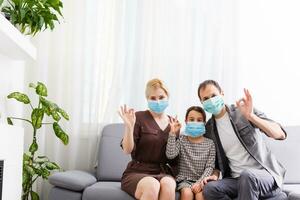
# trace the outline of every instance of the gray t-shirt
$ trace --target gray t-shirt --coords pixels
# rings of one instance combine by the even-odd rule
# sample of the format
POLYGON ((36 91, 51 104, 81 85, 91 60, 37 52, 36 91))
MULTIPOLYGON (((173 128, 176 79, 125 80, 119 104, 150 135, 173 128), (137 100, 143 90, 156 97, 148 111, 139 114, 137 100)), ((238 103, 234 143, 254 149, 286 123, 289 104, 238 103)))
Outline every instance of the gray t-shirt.
POLYGON ((221 118, 216 120, 217 129, 219 134, 220 140, 226 155, 229 161, 229 165, 231 169, 232 177, 235 178, 239 177, 242 172, 246 169, 263 169, 263 167, 249 154, 241 143, 236 134, 230 121, 228 113, 226 111, 226 114, 221 118))

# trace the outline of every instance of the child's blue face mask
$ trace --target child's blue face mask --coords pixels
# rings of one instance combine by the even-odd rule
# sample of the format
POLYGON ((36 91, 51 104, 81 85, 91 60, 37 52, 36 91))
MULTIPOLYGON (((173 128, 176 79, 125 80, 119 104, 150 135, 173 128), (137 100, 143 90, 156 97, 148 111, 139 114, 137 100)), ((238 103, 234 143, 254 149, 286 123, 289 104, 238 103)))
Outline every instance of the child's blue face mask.
POLYGON ((204 101, 203 104, 204 110, 214 115, 218 115, 221 111, 224 105, 224 101, 222 97, 219 95, 217 96, 216 96, 204 101))
POLYGON ((203 135, 204 133, 205 135, 205 124, 202 122, 187 122, 185 129, 185 135, 192 137, 198 137, 203 135))
POLYGON ((158 101, 148 100, 148 106, 150 110, 158 114, 159 114, 163 113, 166 108, 167 108, 169 104, 168 105, 168 100, 160 100, 158 101))

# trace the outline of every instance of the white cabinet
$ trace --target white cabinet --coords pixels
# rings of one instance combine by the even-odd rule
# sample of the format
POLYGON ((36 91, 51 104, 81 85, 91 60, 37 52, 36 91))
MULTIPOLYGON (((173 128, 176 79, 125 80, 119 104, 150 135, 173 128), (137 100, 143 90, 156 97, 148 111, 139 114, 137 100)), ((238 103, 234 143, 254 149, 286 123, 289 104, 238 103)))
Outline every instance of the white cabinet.
POLYGON ((4 124, 0 124, 0 160, 4 160, 3 179, 2 200, 20 200, 22 191, 22 170, 23 150, 24 132, 23 128, 15 126, 6 125, 4 124))

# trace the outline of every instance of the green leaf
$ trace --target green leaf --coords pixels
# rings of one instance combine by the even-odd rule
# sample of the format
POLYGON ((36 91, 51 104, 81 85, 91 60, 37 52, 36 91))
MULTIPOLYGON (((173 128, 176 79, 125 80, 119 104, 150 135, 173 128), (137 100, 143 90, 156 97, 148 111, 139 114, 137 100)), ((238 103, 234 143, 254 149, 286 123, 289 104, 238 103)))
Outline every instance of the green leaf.
POLYGON ((66 120, 69 120, 69 116, 63 109, 59 108, 58 111, 66 120))
POLYGON ((36 152, 38 149, 38 143, 37 145, 36 140, 33 140, 32 144, 30 146, 29 151, 32 153, 36 152))
POLYGON ((48 178, 50 175, 50 171, 48 169, 44 168, 40 169, 42 170, 42 178, 44 179, 48 179, 48 178))
POLYGON ((47 162, 46 164, 46 168, 49 170, 56 170, 57 168, 57 170, 61 168, 55 163, 53 162, 47 162))
POLYGON ((48 157, 46 156, 39 156, 36 158, 43 159, 48 159, 48 157))
POLYGON ((29 161, 31 158, 31 156, 30 156, 25 153, 23 155, 23 160, 25 161, 29 161))
POLYGON ((34 169, 30 166, 28 165, 26 165, 25 168, 26 172, 30 175, 33 176, 35 173, 34 169))
POLYGON ((69 137, 68 136, 61 128, 57 122, 54 122, 53 125, 53 129, 57 137, 62 141, 64 145, 67 145, 69 141, 69 137))
POLYGON ((20 14, 21 20, 20 18, 21 21, 25 18, 26 10, 21 8, 20 10, 20 14))
POLYGON ((36 89, 37 86, 33 83, 31 83, 30 82, 29 87, 36 89))
POLYGON ((44 114, 45 112, 49 117, 51 115, 51 111, 49 107, 47 107, 44 105, 42 105, 42 109, 44 110, 44 114))
POLYGON ((55 111, 54 110, 51 114, 53 119, 58 122, 61 118, 57 112, 55 111))
POLYGON ((38 84, 36 88, 36 93, 41 96, 45 96, 46 98, 47 94, 47 89, 45 85, 43 83, 39 82, 38 83, 38 84))
POLYGON ((32 123, 35 128, 38 129, 42 126, 42 122, 44 115, 44 109, 40 108, 42 109, 35 108, 32 112, 31 117, 32 123))
POLYGON ((57 111, 58 110, 58 106, 54 103, 42 97, 40 97, 40 102, 41 100, 42 105, 48 109, 49 109, 49 112, 52 113, 53 111, 57 111))
POLYGON ((14 92, 10 94, 6 97, 9 99, 13 98, 14 99, 15 99, 20 102, 23 102, 25 104, 29 104, 30 102, 30 100, 27 95, 19 92, 14 92))
POLYGON ((9 125, 13 125, 13 123, 11 119, 12 118, 7 117, 7 122, 9 125))
POLYGON ((4 0, 0 0, 0 7, 2 5, 3 1, 4 0))
POLYGON ((30 193, 31 196, 31 200, 39 200, 39 196, 36 192, 32 191, 30 193))
POLYGON ((23 170, 22 177, 22 183, 23 189, 26 188, 27 185, 30 184, 30 174, 25 170, 23 170))

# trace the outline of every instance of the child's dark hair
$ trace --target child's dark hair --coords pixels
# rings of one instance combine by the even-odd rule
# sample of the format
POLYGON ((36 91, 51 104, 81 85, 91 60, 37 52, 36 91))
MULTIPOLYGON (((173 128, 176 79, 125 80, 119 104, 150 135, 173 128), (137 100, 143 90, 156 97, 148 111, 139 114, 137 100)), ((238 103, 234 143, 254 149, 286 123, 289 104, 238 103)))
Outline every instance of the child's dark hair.
POLYGON ((188 117, 188 115, 191 111, 195 111, 201 113, 203 117, 204 122, 206 122, 206 114, 203 108, 202 108, 198 106, 193 106, 189 108, 188 108, 186 112, 185 119, 186 121, 188 117))

